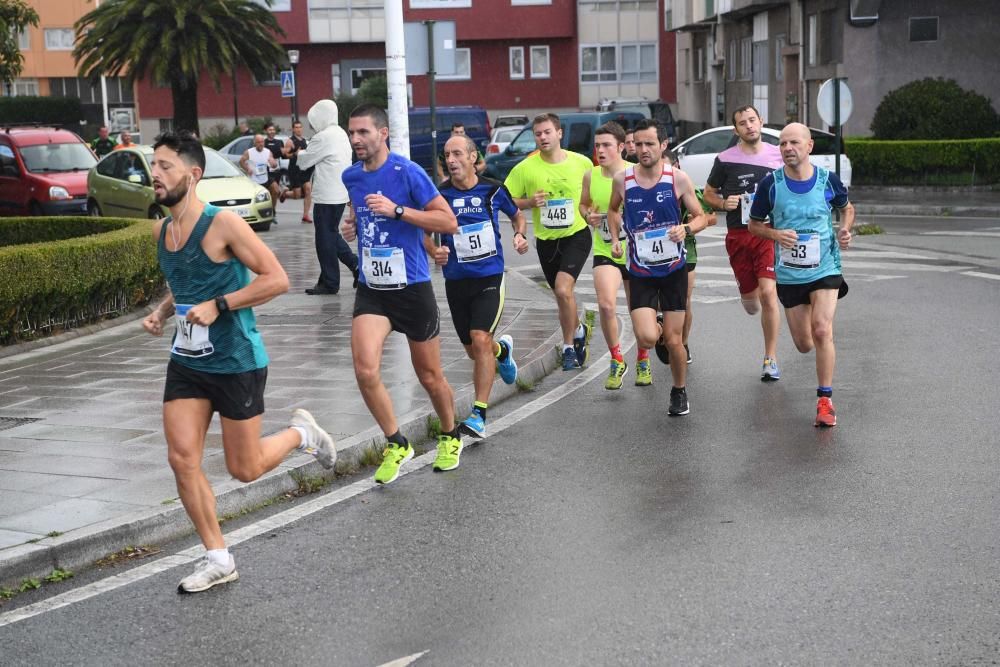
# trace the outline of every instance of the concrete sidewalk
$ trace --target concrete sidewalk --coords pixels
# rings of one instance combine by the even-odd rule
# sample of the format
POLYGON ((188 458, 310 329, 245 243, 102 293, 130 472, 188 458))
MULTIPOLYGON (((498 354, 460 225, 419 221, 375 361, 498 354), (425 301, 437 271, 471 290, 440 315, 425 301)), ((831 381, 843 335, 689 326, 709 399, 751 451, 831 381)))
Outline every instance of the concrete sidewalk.
POLYGON ((880 215, 893 216, 980 217, 1000 219, 1000 188, 975 187, 963 188, 935 188, 856 186, 850 189, 850 197, 862 222, 870 222, 872 217, 880 215))
MULTIPOLYGON (((124 546, 161 543, 193 531, 178 499, 162 432, 162 392, 170 339, 147 336, 136 319, 100 332, 0 359, 0 574, 0 585, 11 586, 26 577, 42 577, 54 568, 79 569, 124 546)), ((311 227, 300 224, 290 208, 279 226, 261 237, 274 249, 293 282, 289 293, 255 310, 270 358, 264 434, 285 428, 293 408, 306 407, 336 439, 340 460, 349 461, 382 437, 355 387, 349 339, 354 296, 349 275, 343 272, 341 295, 317 297, 303 295, 303 289, 314 282, 317 268, 311 227)), ((508 295, 499 331, 513 334, 520 377, 531 384, 555 368, 558 324, 551 295, 517 272, 508 272, 508 295)), ((243 484, 231 478, 225 467, 217 416, 209 431, 204 466, 218 498, 218 515, 233 514, 298 487, 297 477, 320 475, 324 471, 309 455, 293 454, 278 468, 253 483, 243 484)), ((425 438, 432 408, 412 369, 404 336, 392 334, 384 351, 383 376, 404 433, 414 439, 425 438)), ((434 283, 442 313, 442 363, 455 393, 460 420, 472 405, 471 364, 456 336, 448 314, 440 271, 434 272, 434 283)), ((519 390, 497 380, 491 400, 495 403, 519 390)))

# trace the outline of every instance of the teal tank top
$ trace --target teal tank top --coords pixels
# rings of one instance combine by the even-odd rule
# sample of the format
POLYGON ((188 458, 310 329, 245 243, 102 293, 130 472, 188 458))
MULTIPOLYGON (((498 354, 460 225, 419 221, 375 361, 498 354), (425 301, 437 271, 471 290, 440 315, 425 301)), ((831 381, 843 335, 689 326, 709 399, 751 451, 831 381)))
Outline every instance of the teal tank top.
POLYGON ((208 204, 196 223, 193 231, 183 247, 175 252, 168 251, 165 242, 169 218, 163 223, 158 244, 158 262, 174 297, 176 330, 171 351, 171 360, 190 368, 206 373, 225 374, 243 373, 267 367, 269 361, 251 307, 223 312, 208 328, 186 323, 183 316, 190 307, 240 289, 250 283, 250 272, 244 264, 234 257, 222 262, 215 262, 204 253, 201 243, 219 209, 208 204))
POLYGON ((817 174, 813 188, 808 193, 796 194, 788 188, 782 168, 773 172, 775 183, 775 200, 770 216, 774 230, 793 229, 799 234, 799 240, 795 247, 787 249, 775 243, 776 267, 776 281, 780 284, 806 284, 831 275, 842 274, 839 246, 834 232, 831 207, 825 196, 829 171, 816 166, 817 174))

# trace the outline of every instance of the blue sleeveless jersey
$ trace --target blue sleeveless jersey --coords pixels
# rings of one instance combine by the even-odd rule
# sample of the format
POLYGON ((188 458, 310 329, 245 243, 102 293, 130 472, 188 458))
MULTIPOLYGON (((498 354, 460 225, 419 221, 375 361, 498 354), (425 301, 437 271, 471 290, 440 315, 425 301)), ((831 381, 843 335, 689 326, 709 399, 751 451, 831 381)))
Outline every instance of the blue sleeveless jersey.
POLYGON ((444 277, 449 280, 486 277, 504 272, 504 260, 499 223, 500 211, 512 218, 518 211, 505 186, 500 183, 480 176, 477 184, 468 190, 460 190, 450 179, 439 185, 439 190, 456 215, 459 227, 459 234, 441 234, 441 240, 450 250, 447 263, 443 268, 444 277))
POLYGON ((642 188, 636 180, 634 165, 625 169, 625 192, 623 226, 628 237, 627 252, 627 267, 630 274, 637 277, 664 277, 685 266, 686 250, 683 242, 672 242, 667 235, 670 227, 681 224, 680 208, 674 187, 672 169, 665 164, 659 180, 652 188, 642 188))
POLYGON ((807 284, 829 275, 842 274, 839 244, 834 233, 831 206, 827 198, 828 170, 816 166, 816 176, 814 186, 805 194, 797 194, 789 189, 783 169, 774 170, 774 205, 769 214, 774 230, 792 229, 799 233, 799 242, 793 249, 785 249, 775 244, 776 265, 775 269, 776 281, 780 284, 807 284))

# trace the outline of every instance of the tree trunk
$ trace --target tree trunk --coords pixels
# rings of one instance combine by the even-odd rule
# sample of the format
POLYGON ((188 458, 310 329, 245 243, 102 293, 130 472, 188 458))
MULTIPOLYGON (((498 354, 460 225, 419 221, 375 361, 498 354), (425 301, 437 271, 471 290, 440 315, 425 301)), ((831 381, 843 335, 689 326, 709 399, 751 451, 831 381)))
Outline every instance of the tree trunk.
POLYGON ((189 130, 196 132, 200 136, 197 101, 197 82, 190 83, 182 80, 173 80, 171 84, 173 107, 173 125, 174 131, 189 130))

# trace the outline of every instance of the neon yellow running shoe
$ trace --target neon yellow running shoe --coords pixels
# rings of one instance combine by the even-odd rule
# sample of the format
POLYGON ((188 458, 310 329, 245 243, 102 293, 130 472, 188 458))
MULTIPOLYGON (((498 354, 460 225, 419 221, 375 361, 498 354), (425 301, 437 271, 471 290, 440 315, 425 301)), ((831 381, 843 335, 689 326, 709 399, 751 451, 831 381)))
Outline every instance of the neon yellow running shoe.
POLYGON ((609 373, 605 385, 605 389, 610 390, 619 390, 622 386, 624 377, 627 373, 629 367, 627 363, 623 361, 620 362, 613 358, 611 359, 609 373))
POLYGON ((649 386, 653 384, 649 358, 637 361, 637 366, 635 384, 637 386, 649 386))
POLYGON ((459 460, 463 445, 461 438, 454 438, 446 434, 442 434, 438 436, 437 454, 432 467, 433 471, 448 471, 459 467, 459 460))
POLYGON ((383 461, 377 470, 374 477, 375 482, 381 484, 388 484, 394 481, 398 477, 400 466, 414 457, 415 452, 412 446, 408 442, 405 446, 401 446, 394 443, 389 443, 383 452, 383 461))

